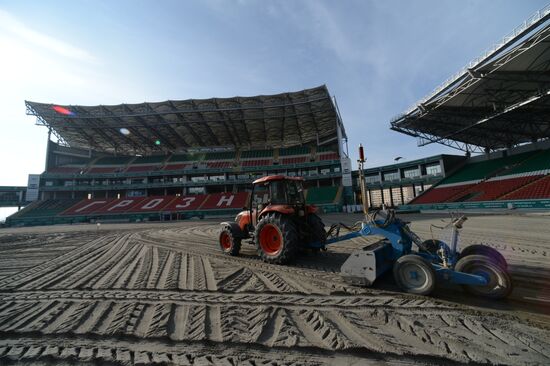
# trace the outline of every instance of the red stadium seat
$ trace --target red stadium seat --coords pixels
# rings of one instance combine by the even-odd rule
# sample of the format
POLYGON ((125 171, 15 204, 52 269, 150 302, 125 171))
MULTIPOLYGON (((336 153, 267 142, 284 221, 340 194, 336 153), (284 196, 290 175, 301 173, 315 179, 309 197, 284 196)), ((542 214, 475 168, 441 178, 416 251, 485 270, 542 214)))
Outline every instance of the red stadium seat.
POLYGON ((409 204, 419 204, 440 203, 444 202, 449 199, 456 195, 462 191, 464 191, 474 184, 465 184, 463 185, 459 185, 448 187, 437 187, 428 191, 414 199, 409 204))
POLYGON ((220 169, 233 167, 231 166, 234 164, 230 161, 219 161, 215 162, 208 162, 207 164, 208 168, 220 169))
POLYGON ((550 198, 550 176, 545 177, 535 182, 517 190, 506 195, 501 198, 503 200, 530 199, 550 198))
POLYGON ((201 194, 199 195, 195 195, 181 196, 177 197, 167 205, 163 209, 163 211, 168 211, 173 212, 182 211, 197 210, 209 195, 201 194))
POLYGON ((86 173, 112 173, 120 171, 124 168, 122 167, 93 167, 89 169, 88 170, 86 173))
POLYGON ((249 193, 247 192, 241 192, 239 193, 221 193, 211 194, 203 204, 200 208, 201 210, 216 209, 237 209, 241 208, 246 205, 248 199, 249 193))
POLYGON ((163 170, 179 170, 186 169, 190 164, 179 163, 177 164, 169 164, 164 167, 163 170))
POLYGON ((330 154, 325 154, 319 155, 319 159, 320 161, 333 160, 338 160, 339 158, 338 154, 336 153, 328 153, 330 154))
POLYGON ((110 203, 100 208, 93 211, 94 214, 105 214, 120 213, 125 212, 131 209, 146 199, 145 197, 127 197, 123 198, 116 199, 110 203))
POLYGON ((498 180, 486 181, 476 185, 465 191, 463 197, 468 194, 476 195, 471 198, 467 201, 489 201, 494 200, 502 196, 539 178, 540 174, 536 176, 525 176, 498 180))
POLYGON ((106 199, 85 199, 79 202, 73 206, 62 212, 60 215, 84 215, 89 214, 97 210, 99 210, 108 205, 115 200, 114 198, 106 199))
POLYGON ((151 212, 156 212, 163 211, 165 207, 166 207, 174 201, 180 197, 174 196, 150 196, 129 208, 126 212, 138 212, 142 213, 151 212))
POLYGON ((153 171, 157 169, 159 167, 156 165, 142 165, 140 166, 131 166, 127 168, 126 172, 140 172, 153 171))
POLYGON ((280 161, 283 165, 292 164, 298 164, 302 163, 307 162, 308 158, 307 156, 304 156, 300 157, 284 158, 280 161))
POLYGON ((272 165, 272 160, 270 159, 262 159, 258 160, 250 160, 242 161, 241 164, 243 167, 260 166, 267 166, 272 165))

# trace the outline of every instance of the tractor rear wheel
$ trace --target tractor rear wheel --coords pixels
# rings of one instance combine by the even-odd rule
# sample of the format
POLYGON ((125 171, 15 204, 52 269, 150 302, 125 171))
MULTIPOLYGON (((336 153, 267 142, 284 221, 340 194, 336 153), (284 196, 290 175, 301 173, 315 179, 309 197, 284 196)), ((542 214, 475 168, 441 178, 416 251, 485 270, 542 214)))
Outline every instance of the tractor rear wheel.
POLYGON ((285 264, 294 259, 297 251, 298 243, 298 239, 297 230, 293 222, 281 214, 271 213, 261 218, 256 228, 254 235, 257 247, 258 254, 264 262, 276 264, 285 264))
POLYGON ((327 234, 325 230, 325 226, 322 220, 318 215, 314 214, 309 214, 307 217, 307 223, 310 233, 310 243, 319 243, 324 244, 327 238, 327 234))
POLYGON ((484 255, 473 254, 465 256, 458 260, 455 266, 455 271, 478 275, 485 277, 488 281, 487 285, 482 286, 478 285, 463 285, 463 288, 468 292, 474 295, 495 299, 506 298, 511 292, 513 287, 511 278, 506 271, 491 258, 484 255))
POLYGON ((435 272, 431 264, 423 258, 417 255, 409 254, 398 258, 393 267, 393 272, 394 278, 397 284, 403 291, 414 294, 423 295, 428 295, 434 290, 436 282, 436 277, 435 272))
POLYGON ((220 247, 224 253, 233 256, 238 256, 240 251, 241 245, 241 240, 234 237, 233 233, 229 227, 226 227, 221 230, 219 237, 219 241, 220 247))

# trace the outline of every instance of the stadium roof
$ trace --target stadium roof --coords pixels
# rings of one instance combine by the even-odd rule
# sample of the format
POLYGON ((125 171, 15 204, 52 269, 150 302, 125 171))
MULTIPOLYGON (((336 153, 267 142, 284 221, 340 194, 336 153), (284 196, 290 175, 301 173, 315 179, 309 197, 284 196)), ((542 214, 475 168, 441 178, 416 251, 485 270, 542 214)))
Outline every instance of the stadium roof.
POLYGON ((162 152, 174 152, 202 148, 268 148, 286 147, 310 143, 322 144, 337 140, 337 126, 340 125, 345 136, 339 113, 325 85, 295 92, 249 97, 194 99, 151 103, 89 106, 48 104, 26 101, 27 114, 36 116, 38 125, 46 125, 62 144, 106 152, 122 154, 150 154, 162 152))
POLYGON ((391 123, 391 129, 419 138, 418 145, 422 146, 432 143, 439 143, 466 151, 479 151, 505 148, 550 137, 550 4, 527 20, 499 43, 447 80, 439 87, 405 113, 394 118, 391 123))

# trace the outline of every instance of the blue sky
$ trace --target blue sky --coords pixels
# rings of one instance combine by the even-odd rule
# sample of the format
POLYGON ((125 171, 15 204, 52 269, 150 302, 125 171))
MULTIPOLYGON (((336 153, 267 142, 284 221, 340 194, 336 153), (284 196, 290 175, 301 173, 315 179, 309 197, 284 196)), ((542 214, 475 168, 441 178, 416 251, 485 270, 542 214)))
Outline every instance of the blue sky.
POLYGON ((389 130, 389 120, 406 109, 545 5, 545 1, 497 1, 493 0, 431 1, 220 1, 0 1, 0 124, 2 128, 0 150, 0 185, 26 185, 27 174, 43 172, 47 130, 34 125, 34 118, 25 115, 24 100, 65 104, 113 104, 174 99, 243 96, 293 91, 325 84, 337 98, 349 139, 350 152, 354 153, 359 143, 365 144, 369 166, 391 163, 396 156, 412 159, 445 152, 459 153, 439 145, 417 148, 415 139, 389 130))

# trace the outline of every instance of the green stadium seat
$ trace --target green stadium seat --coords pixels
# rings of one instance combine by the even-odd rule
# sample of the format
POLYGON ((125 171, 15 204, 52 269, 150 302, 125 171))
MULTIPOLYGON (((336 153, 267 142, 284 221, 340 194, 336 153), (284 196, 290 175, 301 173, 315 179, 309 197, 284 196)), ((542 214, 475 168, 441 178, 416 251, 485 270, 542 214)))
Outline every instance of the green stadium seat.
POLYGON ((240 157, 242 159, 252 159, 265 158, 269 158, 273 157, 275 151, 271 150, 251 150, 249 151, 242 151, 240 157))
POLYGON ((132 165, 143 164, 156 164, 161 163, 165 161, 167 157, 166 155, 157 155, 155 156, 141 156, 136 158, 132 163, 132 165))
POLYGON ((234 160, 235 158, 235 152, 233 151, 229 151, 225 152, 214 152, 206 153, 205 160, 213 161, 220 160, 234 160))
POLYGON ((279 149, 279 155, 282 156, 304 155, 307 155, 311 153, 310 148, 306 146, 298 146, 294 147, 281 149, 279 149))
POLYGON ((338 186, 330 186, 328 187, 313 187, 308 189, 307 192, 306 199, 307 203, 314 204, 332 204, 336 200, 339 188, 338 186))
POLYGON ((519 154, 506 157, 468 164, 463 167, 457 172, 441 181, 438 185, 475 181, 479 181, 497 174, 502 175, 507 174, 511 174, 509 170, 515 166, 530 158, 534 153, 532 151, 527 153, 519 154))
POLYGON ((542 171, 550 169, 550 150, 546 150, 533 154, 525 160, 519 165, 506 173, 508 174, 516 174, 521 173, 542 171))

